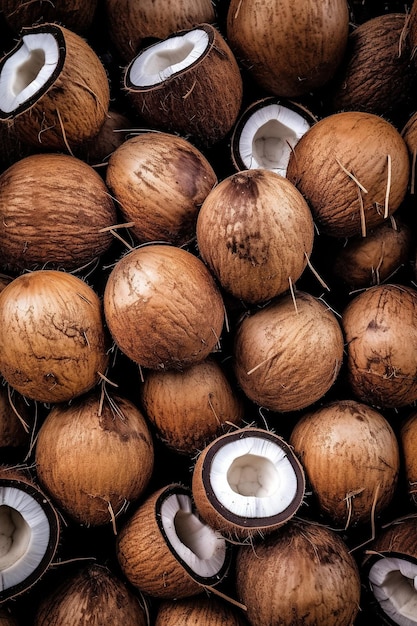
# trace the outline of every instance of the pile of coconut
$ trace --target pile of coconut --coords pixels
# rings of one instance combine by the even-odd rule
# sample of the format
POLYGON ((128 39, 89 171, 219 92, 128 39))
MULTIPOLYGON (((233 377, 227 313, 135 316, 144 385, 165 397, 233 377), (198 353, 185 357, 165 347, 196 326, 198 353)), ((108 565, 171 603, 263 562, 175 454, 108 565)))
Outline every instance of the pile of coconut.
POLYGON ((372 0, 100 0, 0 1, 0 626, 100 626, 111 622, 128 626, 357 626, 373 622, 403 626, 417 626, 417 296, 415 190, 417 143, 417 2, 387 1, 376 9, 372 0))

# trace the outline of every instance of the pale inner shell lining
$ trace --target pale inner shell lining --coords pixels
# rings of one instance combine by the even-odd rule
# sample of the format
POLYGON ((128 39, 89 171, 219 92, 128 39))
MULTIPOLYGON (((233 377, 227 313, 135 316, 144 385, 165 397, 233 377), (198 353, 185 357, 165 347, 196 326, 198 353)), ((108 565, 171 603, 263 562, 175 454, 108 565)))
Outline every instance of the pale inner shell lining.
POLYGON ((19 106, 34 96, 45 84, 51 77, 56 68, 59 58, 59 48, 55 37, 49 33, 34 33, 23 36, 21 46, 5 61, 0 76, 0 109, 7 113, 11 112, 19 106))
POLYGON ((153 45, 140 52, 139 54, 131 65, 129 77, 133 85, 140 87, 151 86, 162 82, 193 64, 204 52, 207 48, 209 41, 208 35, 204 30, 196 29, 179 36, 173 37, 153 45))
POLYGON ((271 104, 256 110, 246 122, 242 130, 239 141, 240 157, 248 169, 269 169, 285 176, 290 156, 293 148, 310 126, 305 118, 287 107, 277 104, 271 104))
POLYGON ((185 494, 173 494, 164 500, 161 507, 161 519, 164 530, 171 545, 180 558, 199 576, 207 578, 211 577, 220 571, 223 566, 226 555, 226 543, 221 534, 217 532, 200 520, 193 508, 191 498, 185 494))
POLYGON ((217 450, 212 459, 210 475, 211 486, 216 497, 221 504, 235 515, 252 518, 264 518, 279 514, 285 510, 294 499, 297 492, 297 477, 293 467, 283 448, 271 440, 255 437, 246 437, 225 444, 217 450))
POLYGON ((369 578, 374 596, 386 614, 390 616, 399 626, 411 626, 417 624, 417 564, 411 562, 407 560, 393 557, 388 557, 380 559, 374 563, 369 573, 369 578))

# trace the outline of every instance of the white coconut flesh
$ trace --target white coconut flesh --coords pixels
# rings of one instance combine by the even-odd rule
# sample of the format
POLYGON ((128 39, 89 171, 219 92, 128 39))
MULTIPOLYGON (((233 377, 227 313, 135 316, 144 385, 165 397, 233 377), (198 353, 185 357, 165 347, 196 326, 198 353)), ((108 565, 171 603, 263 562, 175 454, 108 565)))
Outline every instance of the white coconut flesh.
POLYGON ((172 549, 185 564, 197 575, 202 578, 212 578, 223 569, 226 558, 226 543, 223 537, 200 519, 193 507, 191 497, 185 494, 171 494, 161 504, 161 520, 164 531, 172 549))
POLYGON ((57 67, 60 55, 58 43, 53 34, 44 32, 24 35, 20 46, 4 62, 0 75, 0 109, 5 113, 11 113, 26 102, 31 102, 35 95, 45 87, 53 75, 57 67))
POLYGON ((149 87, 164 82, 172 76, 188 68, 200 58, 208 48, 209 42, 209 37, 206 31, 202 29, 195 29, 154 44, 140 52, 131 65, 129 72, 129 81, 137 87, 149 87))
POLYGON ((29 494, 14 487, 0 487, 0 592, 19 585, 33 574, 41 563, 48 549, 50 537, 50 525, 47 517, 41 505, 29 494))
POLYGON ((247 169, 269 169, 285 176, 291 152, 298 141, 310 127, 308 121, 301 115, 291 109, 279 104, 269 104, 254 111, 243 125, 240 134, 237 146, 240 158, 247 169))
POLYGON ((278 515, 286 510, 296 498, 298 493, 298 480, 296 472, 285 450, 273 440, 266 439, 259 437, 250 436, 240 439, 235 439, 220 447, 213 456, 210 468, 210 481, 213 492, 220 504, 236 516, 241 517, 259 519, 278 515))
POLYGON ((395 557, 386 557, 377 560, 372 566, 368 575, 372 591, 381 608, 385 614, 389 616, 392 621, 400 626, 412 626, 417 624, 417 564, 406 559, 395 557))

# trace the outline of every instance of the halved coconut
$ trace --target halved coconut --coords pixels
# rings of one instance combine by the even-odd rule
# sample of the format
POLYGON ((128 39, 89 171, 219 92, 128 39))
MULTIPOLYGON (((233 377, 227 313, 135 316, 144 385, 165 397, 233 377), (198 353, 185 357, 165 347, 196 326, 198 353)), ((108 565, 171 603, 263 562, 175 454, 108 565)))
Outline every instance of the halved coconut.
POLYGON ((232 128, 238 116, 241 104, 243 91, 243 81, 237 61, 221 33, 212 24, 200 24, 194 28, 173 33, 168 37, 143 49, 126 68, 124 75, 124 85, 133 105, 141 117, 149 124, 163 130, 188 136, 198 141, 201 145, 208 146, 220 141, 232 128))
POLYGON ((0 474, 0 601, 1 603, 24 592, 34 585, 48 569, 56 552, 60 533, 60 525, 57 513, 51 502, 41 490, 23 470, 17 471, 11 468, 1 467, 0 474))
POLYGON ((284 100, 274 97, 266 97, 252 103, 245 109, 235 125, 231 139, 232 160, 236 169, 240 170, 260 168, 270 169, 284 176, 292 149, 301 137, 317 119, 305 107, 289 100, 284 100))
POLYGON ((66 151, 90 139, 98 133, 108 114, 110 95, 109 83, 106 71, 95 51, 81 36, 56 24, 47 23, 23 29, 21 36, 15 47, 0 60, 0 121, 14 124, 16 131, 23 141, 33 146, 66 151))
POLYGON ((217 438, 204 449, 196 461, 192 478, 192 488, 195 504, 202 518, 215 529, 223 533, 240 538, 249 537, 257 533, 271 532, 289 520, 301 506, 304 497, 305 479, 303 468, 289 445, 279 436, 272 432, 257 428, 248 427, 227 433, 217 438))
POLYGON ((373 542, 369 545, 362 565, 370 590, 377 602, 377 608, 381 615, 387 619, 389 624, 397 624, 401 626, 414 626, 417 622, 417 553, 416 546, 417 520, 414 516, 407 519, 395 521, 383 529, 373 542))
POLYGON ((126 578, 135 588, 153 597, 171 599, 189 597, 199 594, 206 588, 213 587, 223 580, 229 569, 231 553, 230 546, 220 534, 201 520, 193 504, 191 491, 183 485, 172 483, 156 490, 140 505, 119 532, 116 549, 118 561, 126 578))

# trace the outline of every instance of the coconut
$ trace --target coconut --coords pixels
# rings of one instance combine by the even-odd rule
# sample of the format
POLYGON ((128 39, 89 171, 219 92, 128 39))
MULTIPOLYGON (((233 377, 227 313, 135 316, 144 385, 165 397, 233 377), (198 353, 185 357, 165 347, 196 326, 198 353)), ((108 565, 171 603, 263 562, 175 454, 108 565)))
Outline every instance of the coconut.
POLYGON ((407 113, 414 109, 414 93, 416 86, 416 77, 415 66, 411 59, 411 49, 406 36, 408 17, 405 12, 401 13, 390 12, 367 20, 352 30, 349 35, 347 47, 342 66, 338 68, 331 90, 331 106, 336 110, 366 111, 395 121, 396 125, 402 124, 407 117, 407 113))
POLYGON ((406 483, 406 489, 413 507, 417 507, 417 465, 416 461, 417 441, 417 412, 413 409, 404 419, 401 425, 399 436, 400 447, 403 459, 404 472, 406 483))
POLYGON ((407 193, 410 173, 410 161, 407 146, 399 131, 387 120, 375 114, 359 111, 345 111, 326 116, 313 125, 302 137, 292 151, 287 168, 287 178, 292 181, 307 199, 320 232, 337 237, 349 237, 355 235, 363 235, 385 221, 399 208, 407 193))
POLYGON ((241 397, 226 374, 224 367, 210 355, 201 362, 190 366, 183 370, 149 370, 144 373, 144 381, 140 388, 140 399, 148 420, 153 424, 160 439, 169 447, 181 454, 193 456, 211 441, 234 425, 240 425, 244 415, 244 405, 241 397))
POLYGON ((105 0, 104 7, 108 26, 109 35, 121 59, 127 62, 131 61, 141 49, 151 40, 164 39, 174 32, 193 27, 201 23, 213 23, 216 18, 215 9, 212 0, 143 0, 139 3, 128 0, 105 0))
POLYGON ((66 152, 97 135, 108 114, 110 95, 109 82, 105 68, 97 54, 84 38, 68 29, 53 23, 45 23, 23 29, 16 45, 0 60, 0 122, 13 125, 22 141, 34 147, 66 152))
POLYGON ((304 500, 305 482, 304 470, 291 448, 282 437, 263 429, 252 427, 245 427, 222 435, 206 446, 198 457, 193 470, 192 479, 192 489, 195 505, 201 516, 211 527, 232 538, 245 539, 258 535, 265 536, 284 524, 295 515, 304 500))
POLYGON ((154 463, 154 451, 152 438, 145 417, 132 401, 116 393, 102 395, 99 391, 92 391, 70 404, 59 404, 52 408, 41 425, 36 441, 35 456, 36 470, 39 481, 61 509, 80 524, 95 526, 111 523, 133 501, 137 501, 147 487, 152 475, 154 463))
POLYGON ((246 107, 234 125, 231 140, 231 155, 234 166, 238 171, 248 169, 262 168, 269 169, 285 176, 288 162, 291 151, 301 137, 318 119, 302 105, 292 101, 270 96, 255 101, 246 107))
POLYGON ((8 271, 18 272, 30 269, 52 269, 75 270, 95 261, 109 249, 114 240, 109 228, 117 222, 116 210, 108 189, 100 175, 88 164, 74 156, 57 153, 31 155, 18 160, 0 175, 0 263, 8 271))
POLYGON ((144 132, 128 139, 111 155, 106 174, 106 182, 117 201, 125 221, 133 225, 129 228, 139 242, 156 241, 165 241, 180 246, 195 238, 197 216, 202 203, 217 181, 216 173, 207 158, 195 146, 185 139, 174 134, 159 132, 144 132))
POLYGON ((328 626, 343 626, 353 624, 358 613, 361 589, 360 577, 357 565, 347 546, 338 534, 326 527, 302 520, 292 520, 270 535, 253 546, 247 545, 240 546, 237 551, 235 583, 238 597, 247 608, 247 617, 251 626, 272 626, 276 624, 314 626, 321 624, 328 626))
POLYGON ((114 620, 117 616, 117 621, 127 626, 144 626, 148 624, 146 612, 139 599, 122 579, 103 565, 94 563, 79 567, 75 572, 71 572, 63 579, 49 587, 38 603, 34 617, 33 626, 91 626, 114 620))
POLYGON ((298 291, 294 298, 288 294, 284 295, 260 309, 256 309, 242 319, 236 330, 233 352, 236 378, 247 397, 259 405, 273 411, 287 412, 305 408, 321 398, 331 387, 337 378, 342 364, 344 345, 342 330, 335 314, 327 307, 325 303, 307 292, 298 291))
POLYGON ((414 246, 414 237, 410 225, 395 217, 383 223, 368 233, 366 237, 357 236, 347 239, 344 245, 338 248, 333 266, 333 273, 336 278, 352 289, 358 289, 380 284, 393 276, 399 269, 412 261, 414 246))
POLYGON ((153 243, 132 250, 116 263, 107 280, 104 293, 104 312, 108 327, 115 343, 126 356, 140 366, 151 369, 168 368, 183 368, 203 360, 216 349, 222 332, 224 320, 224 307, 221 293, 209 271, 201 260, 191 252, 173 245, 153 243))
POLYGON ((68 401, 90 390, 102 379, 108 364, 108 337, 105 329, 101 301, 93 288, 80 278, 62 271, 52 270, 37 270, 17 277, 0 292, 0 371, 7 383, 27 398, 47 403, 68 401))
POLYGON ((110 108, 107 116, 97 135, 76 148, 73 151, 76 156, 92 166, 107 166, 108 160, 115 150, 122 145, 125 140, 127 140, 132 130, 132 122, 126 114, 113 108, 110 108))
POLYGON ((417 521, 415 517, 400 519, 394 521, 380 530, 375 539, 368 546, 361 567, 363 577, 370 592, 375 601, 375 607, 376 616, 384 620, 384 623, 395 624, 399 626, 413 626, 417 619, 417 593, 416 589, 417 573, 417 555, 415 538, 417 530, 417 521))
POLYGON ((54 0, 54 2, 44 2, 40 0, 32 2, 27 2, 24 0, 0 0, 0 10, 4 16, 6 23, 15 33, 19 33, 23 27, 30 27, 36 23, 55 22, 60 23, 75 32, 81 34, 86 34, 92 24, 98 4, 98 0, 89 0, 89 3, 82 0, 54 0))
POLYGON ((176 483, 172 483, 156 489, 139 505, 121 529, 117 537, 116 552, 118 562, 125 577, 138 590, 152 597, 163 599, 175 599, 195 596, 207 589, 213 588, 223 580, 229 571, 231 555, 231 547, 222 536, 201 520, 193 504, 191 491, 185 486, 176 483))
POLYGON ((248 626, 241 610, 230 603, 226 603, 223 599, 202 594, 178 600, 161 600, 158 605, 156 612, 154 626, 194 626, 197 624, 208 626, 223 626, 226 624, 229 626, 248 626))
POLYGON ((198 214, 196 231, 199 254, 219 281, 223 289, 235 297, 252 304, 264 302, 285 292, 300 278, 307 264, 312 251, 314 238, 314 224, 308 205, 293 183, 275 172, 265 169, 253 169, 235 173, 220 182, 206 197, 198 214))
POLYGON ((39 582, 49 568, 55 556, 60 538, 60 521, 56 509, 47 496, 32 478, 28 470, 23 467, 18 470, 3 465, 0 469, 0 494, 1 498, 0 513, 1 534, 0 551, 0 570, 1 574, 0 597, 0 604, 22 594, 39 582))
POLYGON ((263 2, 247 0, 230 0, 227 18, 227 35, 229 43, 236 56, 258 85, 271 94, 282 97, 291 98, 302 96, 325 85, 332 77, 343 59, 349 31, 349 8, 346 0, 326 0, 319 3, 315 0, 305 0, 301 3, 295 3, 290 0, 281 1, 269 0, 263 2))
POLYGON ((289 442, 302 464, 322 514, 335 525, 345 528, 365 523, 372 524, 376 516, 386 509, 391 502, 396 491, 400 466, 399 446, 396 435, 388 421, 382 414, 365 404, 352 400, 338 400, 306 413, 297 421, 290 435, 289 442))
POLYGON ((346 341, 346 360, 348 381, 353 392, 357 399, 371 405, 382 408, 397 408, 413 403, 417 398, 417 331, 415 321, 417 310, 417 291, 412 287, 400 284, 385 284, 371 287, 355 296, 347 305, 342 314, 342 324, 346 341))
POLYGON ((239 66, 225 39, 218 29, 211 24, 202 23, 191 29, 176 31, 166 38, 142 49, 124 70, 124 87, 133 106, 140 116, 149 126, 188 137, 203 147, 209 147, 225 138, 237 120, 243 96, 243 83, 239 66))

